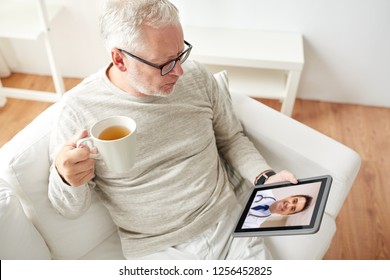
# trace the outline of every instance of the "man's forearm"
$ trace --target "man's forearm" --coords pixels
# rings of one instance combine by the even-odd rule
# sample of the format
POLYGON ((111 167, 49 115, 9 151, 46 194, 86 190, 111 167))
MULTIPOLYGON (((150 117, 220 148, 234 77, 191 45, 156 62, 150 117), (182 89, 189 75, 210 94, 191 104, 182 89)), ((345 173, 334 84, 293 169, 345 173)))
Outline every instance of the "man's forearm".
POLYGON ((50 175, 49 179, 48 194, 49 199, 54 208, 63 216, 69 218, 76 218, 82 215, 88 208, 90 204, 91 199, 91 195, 90 190, 88 184, 76 187, 70 186, 64 182, 54 166, 52 166, 50 175))

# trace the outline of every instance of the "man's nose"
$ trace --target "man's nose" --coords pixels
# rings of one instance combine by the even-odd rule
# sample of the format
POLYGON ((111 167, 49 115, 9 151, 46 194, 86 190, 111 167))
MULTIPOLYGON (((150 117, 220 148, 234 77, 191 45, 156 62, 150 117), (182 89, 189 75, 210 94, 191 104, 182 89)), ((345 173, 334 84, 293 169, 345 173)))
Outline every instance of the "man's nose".
POLYGON ((183 71, 184 72, 182 67, 179 61, 177 62, 176 63, 174 67, 171 71, 170 74, 177 75, 175 76, 179 76, 183 75, 183 71))

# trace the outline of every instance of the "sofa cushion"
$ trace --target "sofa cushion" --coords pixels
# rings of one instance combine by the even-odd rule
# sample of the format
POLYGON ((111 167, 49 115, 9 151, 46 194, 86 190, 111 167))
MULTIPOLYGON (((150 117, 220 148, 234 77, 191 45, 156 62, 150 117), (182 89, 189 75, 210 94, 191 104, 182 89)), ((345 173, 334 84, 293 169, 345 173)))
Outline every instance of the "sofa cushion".
POLYGON ((58 214, 52 206, 48 198, 49 156, 49 141, 51 128, 56 115, 56 103, 40 115, 30 124, 20 132, 0 150, 1 166, 1 176, 14 186, 27 214, 44 238, 54 259, 79 259, 110 236, 116 228, 108 212, 96 196, 93 196, 92 204, 88 211, 77 219, 68 219, 58 214))
POLYGON ((26 216, 21 204, 19 200, 8 184, 0 178, 0 255, 0 259, 4 260, 17 259, 52 259, 49 250, 42 237, 31 222, 26 216))

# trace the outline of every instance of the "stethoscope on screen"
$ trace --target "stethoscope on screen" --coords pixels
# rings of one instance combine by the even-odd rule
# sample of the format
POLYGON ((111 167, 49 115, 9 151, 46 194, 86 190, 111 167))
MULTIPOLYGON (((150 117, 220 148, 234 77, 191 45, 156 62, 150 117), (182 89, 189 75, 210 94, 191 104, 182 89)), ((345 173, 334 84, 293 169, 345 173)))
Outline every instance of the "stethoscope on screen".
POLYGON ((264 196, 260 194, 261 195, 256 195, 255 199, 256 198, 258 197, 261 198, 253 201, 256 203, 262 201, 264 199, 271 199, 275 201, 277 200, 273 197, 268 196, 264 196))
MULTIPOLYGON (((247 215, 263 218, 267 217, 271 215, 270 213, 261 213, 264 211, 268 211, 269 207, 269 205, 265 204, 267 205, 261 205, 252 207, 249 209, 256 211, 256 214, 252 213, 250 213, 247 215), (259 207, 262 207, 259 209, 255 209, 259 207), (264 215, 261 215, 262 214, 264 215)), ((274 201, 276 201, 277 200, 273 197, 268 196, 264 196, 260 194, 261 195, 256 195, 255 200, 254 199, 253 203, 258 203, 262 201, 264 199, 270 199, 274 201)))

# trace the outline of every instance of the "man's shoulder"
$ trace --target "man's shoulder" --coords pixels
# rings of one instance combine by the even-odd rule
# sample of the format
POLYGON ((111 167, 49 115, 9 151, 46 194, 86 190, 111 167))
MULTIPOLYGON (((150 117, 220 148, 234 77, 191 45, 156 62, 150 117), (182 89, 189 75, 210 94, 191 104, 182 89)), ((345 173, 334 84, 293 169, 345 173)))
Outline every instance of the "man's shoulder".
POLYGON ((210 77, 211 73, 206 67, 206 66, 199 62, 194 60, 187 60, 183 65, 183 69, 186 77, 186 75, 189 75, 194 76, 205 79, 209 77, 210 77))
POLYGON ((184 74, 182 78, 187 87, 190 86, 200 87, 204 88, 205 87, 209 87, 212 82, 213 78, 213 74, 206 68, 206 66, 196 61, 192 60, 188 60, 183 64, 183 68, 184 74))
POLYGON ((77 100, 77 102, 84 98, 90 98, 90 94, 94 94, 95 98, 97 93, 105 88, 104 83, 104 70, 102 69, 98 71, 85 78, 78 84, 74 87, 65 93, 63 99, 61 99, 65 102, 71 102, 77 100))

